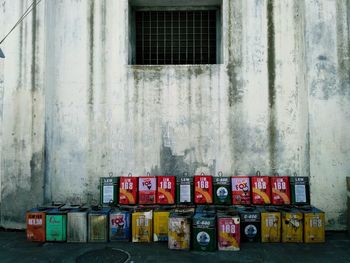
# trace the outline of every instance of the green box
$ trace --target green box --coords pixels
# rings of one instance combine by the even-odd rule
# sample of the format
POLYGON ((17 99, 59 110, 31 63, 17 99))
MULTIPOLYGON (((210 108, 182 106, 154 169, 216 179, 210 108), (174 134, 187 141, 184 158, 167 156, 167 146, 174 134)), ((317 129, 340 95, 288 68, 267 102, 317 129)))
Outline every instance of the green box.
POLYGON ((193 249, 199 251, 208 251, 206 252, 216 251, 217 246, 217 242, 216 215, 211 213, 203 214, 198 212, 193 218, 193 227, 192 234, 193 232, 192 239, 193 249))
POLYGON ((213 183, 213 187, 214 193, 213 191, 214 199, 214 204, 219 205, 230 205, 232 202, 231 177, 214 177, 213 183))
POLYGON ((119 183, 119 177, 100 177, 100 204, 104 206, 113 205, 117 205, 118 201, 119 183))
POLYGON ((292 204, 297 205, 309 205, 310 203, 310 191, 309 178, 307 177, 300 177, 296 176, 294 177, 290 177, 291 195, 292 204))
POLYGON ((193 177, 187 176, 181 176, 176 178, 177 189, 176 190, 176 196, 177 204, 192 204, 193 202, 193 190, 194 192, 193 185, 193 177))
POLYGON ((46 215, 46 241, 65 242, 67 238, 66 232, 67 222, 67 216, 66 212, 61 212, 57 210, 49 212, 46 215))

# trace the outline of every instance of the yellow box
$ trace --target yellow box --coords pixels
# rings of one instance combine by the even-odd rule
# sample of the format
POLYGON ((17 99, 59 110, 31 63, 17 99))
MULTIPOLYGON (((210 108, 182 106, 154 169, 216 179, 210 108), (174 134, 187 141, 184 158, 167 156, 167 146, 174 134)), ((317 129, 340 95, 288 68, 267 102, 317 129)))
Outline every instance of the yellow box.
POLYGON ((132 215, 132 242, 151 242, 152 240, 152 221, 153 215, 152 211, 148 211, 146 212, 134 212, 132 215))
POLYGON ((325 242, 325 213, 322 211, 314 207, 313 207, 308 211, 304 211, 304 242, 307 243, 321 243, 325 242))
POLYGON ((191 220, 192 214, 190 213, 172 213, 169 218, 168 242, 168 248, 170 249, 181 250, 188 250, 190 249, 191 227, 191 220))
POLYGON ((287 211, 283 211, 282 214, 282 242, 287 243, 302 243, 303 241, 303 213, 298 210, 294 209, 293 210, 287 211))
POLYGON ((153 215, 154 216, 153 225, 153 240, 154 242, 163 241, 168 241, 168 221, 170 212, 166 211, 155 211, 153 215))
POLYGON ((275 209, 271 209, 267 208, 266 210, 261 212, 261 240, 263 243, 270 242, 280 242, 281 240, 281 213, 275 209))

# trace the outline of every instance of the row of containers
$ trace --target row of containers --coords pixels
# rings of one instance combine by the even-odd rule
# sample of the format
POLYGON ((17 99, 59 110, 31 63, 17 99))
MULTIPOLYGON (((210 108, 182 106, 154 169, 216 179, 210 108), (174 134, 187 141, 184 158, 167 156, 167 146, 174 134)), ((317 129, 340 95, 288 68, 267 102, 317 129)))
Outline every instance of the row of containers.
POLYGON ((27 212, 27 239, 31 241, 48 242, 105 242, 110 241, 157 242, 163 241, 168 242, 169 249, 206 251, 223 250, 239 250, 241 242, 270 242, 317 243, 325 241, 325 230, 324 226, 325 218, 324 212, 312 206, 295 207, 291 206, 229 206, 145 207, 137 207, 123 206, 111 208, 105 207, 95 207, 91 208, 64 206, 62 207, 44 207, 33 209, 27 212))
POLYGON ((286 176, 261 176, 259 170, 256 176, 240 176, 224 177, 220 171, 218 176, 214 177, 210 175, 201 175, 189 176, 186 174, 178 177, 172 176, 145 176, 135 177, 130 174, 129 176, 113 177, 100 177, 100 205, 112 205, 157 204, 161 205, 184 204, 198 204, 235 205, 263 205, 267 204, 278 205, 310 205, 310 195, 309 178, 296 176, 292 177, 286 176))

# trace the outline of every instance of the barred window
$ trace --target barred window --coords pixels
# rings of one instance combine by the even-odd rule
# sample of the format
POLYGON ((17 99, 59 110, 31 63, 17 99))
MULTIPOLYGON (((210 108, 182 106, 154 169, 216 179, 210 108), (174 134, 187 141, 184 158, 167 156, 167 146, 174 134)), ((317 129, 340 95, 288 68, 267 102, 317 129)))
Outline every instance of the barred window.
POLYGON ((187 64, 217 64, 217 10, 167 10, 165 11, 135 11, 136 49, 136 64, 143 65, 187 64))

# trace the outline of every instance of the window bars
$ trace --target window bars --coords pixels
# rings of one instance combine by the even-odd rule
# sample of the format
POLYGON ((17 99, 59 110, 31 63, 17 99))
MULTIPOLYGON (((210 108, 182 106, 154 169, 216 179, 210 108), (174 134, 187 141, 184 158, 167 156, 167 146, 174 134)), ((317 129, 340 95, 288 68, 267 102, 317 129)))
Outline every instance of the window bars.
POLYGON ((216 64, 216 10, 205 10, 201 11, 135 11, 136 25, 136 64, 147 65, 184 64, 216 64))

